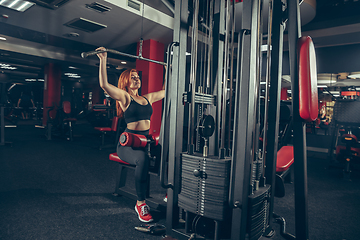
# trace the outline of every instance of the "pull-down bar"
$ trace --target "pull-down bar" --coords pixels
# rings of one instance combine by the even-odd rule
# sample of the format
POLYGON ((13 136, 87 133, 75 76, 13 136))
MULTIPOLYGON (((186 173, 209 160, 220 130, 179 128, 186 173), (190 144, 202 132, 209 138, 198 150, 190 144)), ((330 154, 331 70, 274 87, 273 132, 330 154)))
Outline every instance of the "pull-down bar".
POLYGON ((142 55, 137 56, 117 51, 118 50, 108 49, 104 49, 106 50, 93 51, 85 52, 81 53, 81 57, 84 58, 88 57, 89 56, 95 55, 99 53, 108 52, 115 54, 124 56, 137 59, 151 62, 165 66, 168 65, 164 62, 158 61, 142 57, 142 55))

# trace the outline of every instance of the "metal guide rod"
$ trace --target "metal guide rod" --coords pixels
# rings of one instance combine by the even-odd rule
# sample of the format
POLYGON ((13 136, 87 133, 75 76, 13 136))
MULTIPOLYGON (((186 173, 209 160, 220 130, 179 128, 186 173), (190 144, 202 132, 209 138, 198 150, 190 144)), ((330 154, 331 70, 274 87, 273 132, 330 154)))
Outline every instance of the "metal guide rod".
POLYGON ((189 110, 188 129, 188 151, 191 155, 193 152, 194 136, 194 123, 195 105, 195 101, 193 101, 195 97, 196 81, 197 60, 197 56, 198 34, 198 18, 199 4, 199 0, 195 0, 193 3, 193 15, 192 30, 192 34, 191 61, 190 83, 190 87, 189 91, 191 92, 191 101, 189 110))
MULTIPOLYGON (((203 76, 204 72, 203 70, 204 64, 206 58, 206 54, 203 54, 207 52, 206 50, 207 46, 206 42, 206 38, 204 36, 204 44, 200 45, 199 43, 198 46, 197 51, 199 52, 200 56, 198 57, 199 61, 199 65, 198 63, 196 74, 197 72, 197 77, 198 81, 196 85, 197 89, 196 87, 197 92, 201 92, 202 94, 204 84, 204 80, 203 82, 205 76, 203 76)), ((206 20, 206 15, 200 15, 200 13, 199 11, 199 19, 200 25, 205 25, 204 20, 205 18, 206 20)), ((197 135, 199 135, 199 133, 197 130, 197 135)), ((198 122, 198 119, 195 121, 198 122)), ((204 12, 201 13, 202 14, 204 14, 204 12)))
POLYGON ((262 10, 261 12, 263 0, 260 0, 256 9, 256 20, 252 23, 254 26, 254 30, 256 30, 256 37, 252 36, 257 40, 254 40, 254 46, 256 49, 253 54, 256 54, 255 71, 253 72, 255 81, 251 82, 254 90, 249 98, 250 103, 253 108, 252 116, 254 120, 253 129, 253 137, 251 138, 252 142, 252 158, 250 162, 253 175, 255 172, 255 177, 251 181, 251 191, 256 190, 255 187, 256 186, 254 180, 258 180, 258 155, 259 123, 258 119, 259 115, 259 105, 260 93, 259 89, 260 83, 261 73, 260 69, 261 65, 261 51, 262 29, 262 10), (255 163, 255 168, 253 167, 255 163))
POLYGON ((89 56, 95 55, 99 53, 107 52, 115 54, 124 56, 141 60, 152 62, 158 64, 160 64, 164 66, 168 65, 164 62, 159 61, 146 58, 142 57, 143 56, 138 56, 121 52, 116 50, 110 49, 104 49, 106 50, 93 51, 85 52, 81 53, 81 57, 84 58, 88 57, 89 56))
MULTIPOLYGON (((223 72, 223 76, 222 81, 223 85, 222 90, 222 120, 221 124, 220 143, 220 149, 224 149, 225 147, 225 131, 226 123, 225 125, 226 113, 226 102, 227 88, 228 70, 229 60, 228 62, 229 56, 229 48, 230 20, 230 15, 231 17, 230 10, 230 1, 227 1, 226 10, 226 16, 225 14, 226 22, 225 40, 224 49, 224 57, 223 62, 224 60, 223 72)), ((223 157, 221 153, 220 155, 221 159, 223 157)))
POLYGON ((210 0, 209 20, 209 28, 208 43, 209 47, 208 48, 208 60, 207 71, 206 88, 204 91, 204 93, 209 93, 210 86, 211 72, 212 53, 213 49, 213 36, 212 38, 213 30, 213 12, 214 0, 210 0))
MULTIPOLYGON (((204 36, 204 42, 203 46, 200 50, 200 70, 197 71, 200 72, 199 80, 200 80, 197 91, 203 93, 205 93, 206 73, 205 68, 206 70, 206 62, 208 58, 207 54, 208 52, 208 45, 209 47, 208 38, 204 36)), ((209 9, 209 1, 206 1, 206 2, 203 6, 201 14, 199 13, 200 22, 202 27, 205 28, 205 32, 204 30, 205 35, 208 34, 209 28, 207 25, 208 15, 206 15, 210 12, 204 9, 209 9)), ((202 107, 203 109, 203 105, 202 103, 202 107)))
MULTIPOLYGON (((231 43, 231 47, 230 60, 231 58, 230 65, 230 83, 229 90, 230 88, 229 95, 229 99, 228 124, 229 129, 228 131, 229 133, 231 129, 232 109, 233 103, 232 105, 233 99, 233 77, 234 65, 234 50, 235 44, 234 46, 235 30, 235 3, 233 3, 232 8, 232 26, 231 43)), ((227 142, 228 146, 228 149, 230 149, 230 142, 231 134, 228 134, 227 142)))
MULTIPOLYGON (((217 19, 214 22, 214 28, 216 35, 213 36, 216 37, 216 41, 214 47, 216 50, 214 57, 214 72, 213 72, 215 79, 214 88, 215 86, 214 92, 216 96, 220 96, 222 92, 222 74, 223 74, 222 70, 224 66, 223 57, 224 59, 224 42, 220 37, 225 34, 225 23, 224 25, 225 17, 225 11, 226 3, 225 1, 217 0, 216 2, 215 9, 218 8, 219 10, 219 14, 213 16, 217 19)), ((220 122, 221 124, 222 117, 221 113, 222 99, 221 97, 216 98, 217 103, 216 112, 216 132, 214 146, 215 144, 215 155, 219 156, 221 155, 219 147, 220 147, 221 127, 220 122)))
POLYGON ((256 95, 257 95, 255 111, 256 115, 255 135, 253 139, 255 155, 254 159, 255 169, 255 176, 253 184, 254 190, 258 190, 260 186, 260 180, 262 180, 262 174, 263 172, 261 150, 259 147, 259 141, 258 141, 260 134, 260 127, 261 123, 260 119, 261 111, 260 107, 261 101, 261 85, 260 85, 262 74, 262 54, 261 49, 263 38, 263 32, 264 18, 262 17, 263 13, 263 9, 264 1, 262 0, 260 3, 260 7, 258 11, 258 36, 259 34, 257 46, 258 48, 257 75, 256 90, 257 88, 256 95))
POLYGON ((253 139, 255 157, 254 158, 254 163, 256 164, 255 171, 255 175, 254 190, 258 189, 260 181, 262 178, 263 167, 262 166, 262 159, 259 147, 259 140, 258 142, 260 131, 260 111, 261 89, 260 84, 262 73, 262 54, 261 49, 263 36, 263 32, 264 18, 262 17, 263 13, 263 0, 260 2, 260 6, 258 10, 258 29, 257 27, 258 33, 258 40, 257 45, 258 51, 257 62, 256 93, 256 97, 257 95, 255 106, 256 104, 255 111, 256 117, 255 132, 255 136, 253 139))
MULTIPOLYGON (((203 48, 200 49, 200 66, 198 71, 199 73, 199 82, 197 90, 198 93, 206 93, 204 92, 206 88, 205 86, 206 82, 205 80, 206 74, 205 68, 206 70, 206 64, 205 64, 208 58, 208 55, 207 57, 209 43, 207 42, 208 38, 203 38, 205 39, 204 43, 203 48)), ((197 109, 196 130, 196 140, 195 149, 197 152, 200 151, 201 140, 202 138, 203 137, 206 147, 203 147, 203 157, 207 156, 207 139, 208 138, 202 136, 201 131, 201 126, 200 122, 202 122, 205 110, 206 109, 204 101, 201 101, 201 105, 197 105, 197 109)), ((209 1, 207 1, 203 6, 203 10, 201 13, 201 25, 206 29, 205 33, 208 33, 209 27, 207 27, 207 22, 208 18, 207 13, 209 12, 204 10, 209 8, 209 1), (206 8, 204 6, 205 4, 206 8)))
MULTIPOLYGON (((272 35, 272 30, 273 8, 273 1, 271 0, 269 1, 268 16, 268 21, 267 42, 267 54, 266 69, 265 96, 264 109, 263 130, 263 147, 262 145, 263 153, 263 168, 265 168, 266 158, 266 153, 267 133, 268 111, 269 86, 270 78, 271 56, 271 49, 272 41, 271 43, 272 35)), ((265 173, 265 169, 263 169, 263 173, 262 176, 264 177, 265 173)))
MULTIPOLYGON (((276 162, 278 146, 279 121, 280 109, 280 98, 281 80, 282 68, 283 46, 283 37, 285 26, 283 22, 283 9, 282 0, 273 0, 268 4, 271 4, 272 10, 271 19, 272 23, 271 28, 271 34, 268 34, 268 38, 271 38, 271 45, 270 58, 271 62, 269 71, 269 85, 268 96, 269 100, 268 105, 268 113, 267 122, 266 140, 263 141, 266 143, 266 152, 264 152, 265 176, 265 183, 275 187, 276 171, 276 162)), ((269 198, 269 212, 273 214, 275 188, 272 186, 269 198)), ((273 217, 270 213, 269 220, 269 230, 273 224, 273 217)))

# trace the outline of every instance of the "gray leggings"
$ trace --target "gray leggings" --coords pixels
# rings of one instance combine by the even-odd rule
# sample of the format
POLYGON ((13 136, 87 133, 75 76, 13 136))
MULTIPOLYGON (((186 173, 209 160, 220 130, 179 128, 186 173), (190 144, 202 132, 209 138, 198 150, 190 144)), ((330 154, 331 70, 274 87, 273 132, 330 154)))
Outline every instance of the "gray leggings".
MULTIPOLYGON (((126 146, 121 146, 118 141, 117 148, 117 153, 120 159, 132 165, 135 165, 135 184, 137 196, 137 201, 143 201, 146 197, 148 173, 149 165, 149 159, 147 151, 147 148, 137 148, 126 146)), ((147 136, 149 134, 149 130, 144 131, 140 131, 125 129, 125 132, 133 133, 147 136)))

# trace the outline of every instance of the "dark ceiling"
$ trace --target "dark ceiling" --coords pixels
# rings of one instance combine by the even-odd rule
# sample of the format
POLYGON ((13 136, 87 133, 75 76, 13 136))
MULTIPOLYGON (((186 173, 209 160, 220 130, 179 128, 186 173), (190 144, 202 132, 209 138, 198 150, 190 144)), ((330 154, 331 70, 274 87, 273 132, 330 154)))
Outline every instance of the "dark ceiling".
MULTIPOLYGON (((81 52, 93 50, 98 46, 102 46, 135 55, 137 43, 140 38, 151 39, 164 43, 165 46, 172 41, 172 30, 173 14, 163 2, 171 5, 175 1, 149 0, 132 0, 135 4, 144 5, 144 10, 131 9, 125 4, 129 1, 121 0, 100 0, 95 2, 91 0, 66 0, 62 1, 56 0, 34 0, 37 4, 24 12, 19 12, 0 6, 0 37, 5 37, 7 41, 0 41, 0 63, 10 65, 18 68, 14 70, 6 69, 0 69, 0 81, 24 82, 26 78, 41 78, 43 74, 43 66, 49 62, 57 62, 63 66, 63 72, 69 71, 69 66, 77 67, 70 70, 80 74, 82 82, 95 82, 97 77, 97 66, 98 58, 94 56, 84 59, 80 57, 81 52), (81 18, 89 20, 106 26, 106 28, 91 32, 72 27, 66 24, 81 18), (94 2, 108 7, 111 11, 103 12, 98 12, 86 7, 94 2)), ((317 49, 360 44, 360 0, 317 0, 316 13, 315 18, 302 27, 303 34, 312 36, 317 49)), ((116 72, 125 67, 135 67, 135 59, 109 55, 110 71, 116 72), (123 65, 121 61, 126 61, 127 65, 123 65)), ((327 72, 322 72, 336 74, 342 71, 334 72, 327 72)), ((360 71, 360 67, 351 71, 360 71)), ((238 6, 243 3, 237 3, 238 6)))

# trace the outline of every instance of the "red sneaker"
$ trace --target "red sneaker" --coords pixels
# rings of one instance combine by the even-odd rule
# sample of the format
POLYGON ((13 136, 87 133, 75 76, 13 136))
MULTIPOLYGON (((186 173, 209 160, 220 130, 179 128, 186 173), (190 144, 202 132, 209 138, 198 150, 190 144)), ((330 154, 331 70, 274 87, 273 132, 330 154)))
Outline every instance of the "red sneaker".
POLYGON ((150 213, 150 207, 145 203, 144 203, 139 206, 136 203, 135 207, 135 211, 137 212, 139 220, 143 222, 152 222, 153 220, 153 219, 150 213))

